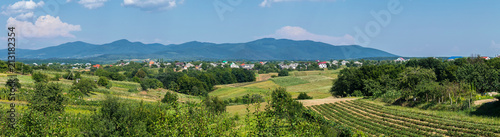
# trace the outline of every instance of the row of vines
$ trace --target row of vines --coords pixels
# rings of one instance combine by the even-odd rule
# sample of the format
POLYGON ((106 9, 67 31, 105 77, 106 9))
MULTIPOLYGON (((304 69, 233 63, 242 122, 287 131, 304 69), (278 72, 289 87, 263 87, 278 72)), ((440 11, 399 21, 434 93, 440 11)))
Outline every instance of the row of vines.
POLYGON ((500 124, 480 122, 476 122, 452 118, 448 118, 422 112, 412 112, 403 110, 399 110, 378 105, 361 100, 355 100, 312 106, 310 109, 316 110, 327 118, 333 121, 344 124, 345 126, 362 131, 373 136, 429 136, 500 136, 500 124))

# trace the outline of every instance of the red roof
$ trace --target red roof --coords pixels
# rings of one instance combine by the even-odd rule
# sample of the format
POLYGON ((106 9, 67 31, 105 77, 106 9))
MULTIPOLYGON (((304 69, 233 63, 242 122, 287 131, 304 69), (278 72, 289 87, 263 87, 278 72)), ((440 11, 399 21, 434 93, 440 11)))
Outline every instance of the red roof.
POLYGON ((245 64, 244 63, 239 66, 244 66, 245 64))
POLYGON ((324 61, 323 62, 319 62, 318 65, 322 64, 326 64, 328 62, 324 61))

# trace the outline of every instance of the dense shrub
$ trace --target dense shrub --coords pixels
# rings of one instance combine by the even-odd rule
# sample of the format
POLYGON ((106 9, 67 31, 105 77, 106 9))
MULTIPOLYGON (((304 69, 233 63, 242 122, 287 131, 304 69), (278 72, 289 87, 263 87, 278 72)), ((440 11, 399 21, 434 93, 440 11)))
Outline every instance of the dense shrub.
POLYGON ((297 99, 299 100, 303 100, 312 99, 313 97, 307 95, 307 93, 303 92, 302 92, 298 95, 297 99))
POLYGON ((278 72, 278 76, 289 76, 289 72, 286 70, 282 70, 278 72))
POLYGON ((207 96, 203 101, 205 105, 210 112, 218 114, 222 113, 226 111, 226 104, 221 100, 217 97, 213 97, 207 96))
POLYGON ((49 80, 48 75, 44 74, 40 72, 36 72, 32 74, 32 79, 36 82, 48 82, 49 80))
POLYGON ((62 94, 62 89, 61 85, 54 83, 46 83, 40 82, 36 84, 34 93, 31 100, 29 100, 30 106, 29 104, 29 108, 35 110, 43 112, 49 112, 58 111, 60 112, 64 110, 64 105, 63 103, 65 99, 62 94))
POLYGON ((78 91, 83 94, 88 95, 88 93, 92 92, 93 91, 97 88, 97 84, 93 81, 91 79, 83 78, 85 79, 80 79, 77 83, 76 80, 73 84, 73 85, 72 89, 78 91))
POLYGON ((178 95, 176 93, 168 92, 167 92, 164 97, 161 101, 161 102, 169 104, 176 106, 177 105, 178 95))
POLYGON ((106 77, 100 76, 102 77, 99 77, 97 84, 100 86, 106 86, 110 83, 108 79, 106 77))

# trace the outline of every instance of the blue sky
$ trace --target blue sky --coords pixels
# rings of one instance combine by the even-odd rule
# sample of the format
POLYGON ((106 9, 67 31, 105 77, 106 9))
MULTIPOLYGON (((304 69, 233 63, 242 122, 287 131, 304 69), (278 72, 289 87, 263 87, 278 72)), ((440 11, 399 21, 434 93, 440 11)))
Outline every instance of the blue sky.
MULTIPOLYGON (((81 41, 96 44, 103 44, 122 39, 147 43, 177 44, 192 41, 198 41, 220 43, 246 42, 266 37, 319 41, 336 45, 347 45, 354 44, 379 49, 402 56, 469 56, 474 53, 489 56, 500 54, 500 1, 488 0, 442 0, 438 1, 424 0, 312 0, 175 0, 28 0, 20 1, 6 0, 1 2, 0 26, 16 26, 18 48, 31 49, 38 49, 68 42, 81 41)), ((7 36, 1 36, 4 40, 7 36)))

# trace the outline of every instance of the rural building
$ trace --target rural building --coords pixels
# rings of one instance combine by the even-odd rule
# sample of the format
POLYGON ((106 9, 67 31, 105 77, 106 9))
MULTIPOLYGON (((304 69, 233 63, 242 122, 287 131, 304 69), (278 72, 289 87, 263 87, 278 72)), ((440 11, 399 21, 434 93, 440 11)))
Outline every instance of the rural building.
POLYGON ((245 69, 249 69, 249 70, 254 68, 255 65, 253 64, 242 64, 241 67, 245 69))
POLYGON ((400 57, 394 60, 396 62, 405 62, 406 60, 404 58, 400 57))
POLYGON ((340 63, 344 66, 348 63, 350 62, 348 61, 344 60, 340 63))
POLYGON ((323 62, 319 62, 318 64, 319 68, 327 68, 328 66, 327 67, 327 62, 325 61, 323 62))
POLYGON ((231 63, 230 67, 233 68, 239 68, 239 66, 234 63, 231 63))
POLYGON ((481 57, 484 58, 485 60, 489 60, 491 58, 489 57, 483 56, 485 57, 481 57))

